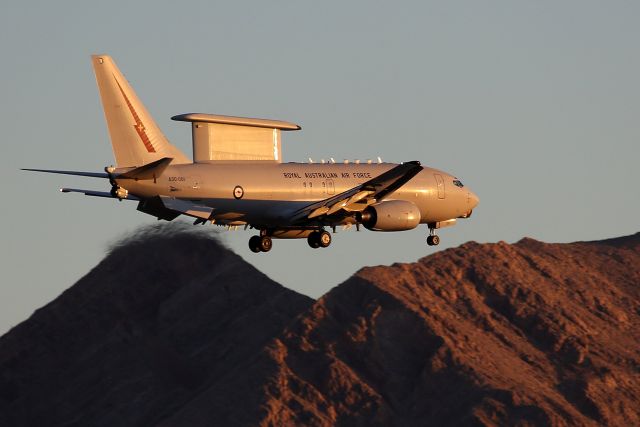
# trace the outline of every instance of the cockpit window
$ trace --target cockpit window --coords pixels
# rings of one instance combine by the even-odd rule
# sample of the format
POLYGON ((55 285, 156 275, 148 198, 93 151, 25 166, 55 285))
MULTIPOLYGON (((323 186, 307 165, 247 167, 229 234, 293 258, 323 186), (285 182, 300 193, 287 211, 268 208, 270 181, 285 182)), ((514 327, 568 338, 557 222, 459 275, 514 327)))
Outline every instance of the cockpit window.
POLYGON ((460 188, 464 187, 464 186, 460 180, 456 178, 454 178, 453 183, 456 186, 460 188))

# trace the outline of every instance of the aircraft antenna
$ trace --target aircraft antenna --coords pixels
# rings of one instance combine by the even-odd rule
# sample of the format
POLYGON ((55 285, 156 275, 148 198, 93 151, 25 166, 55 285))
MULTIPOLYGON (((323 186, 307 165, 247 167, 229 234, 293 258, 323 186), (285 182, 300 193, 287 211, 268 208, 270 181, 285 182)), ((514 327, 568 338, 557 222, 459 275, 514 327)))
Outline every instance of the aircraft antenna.
POLYGON ((382 163, 382 159, 379 155, 377 158, 378 164, 381 164, 382 163))

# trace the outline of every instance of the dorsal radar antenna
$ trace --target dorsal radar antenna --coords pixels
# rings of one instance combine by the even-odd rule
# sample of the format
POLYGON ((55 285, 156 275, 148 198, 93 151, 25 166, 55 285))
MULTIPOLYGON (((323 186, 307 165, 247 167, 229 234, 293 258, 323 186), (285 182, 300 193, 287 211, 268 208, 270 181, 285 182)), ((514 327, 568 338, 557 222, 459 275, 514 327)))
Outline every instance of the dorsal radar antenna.
POLYGON ((325 159, 323 159, 325 158, 321 159, 321 163, 324 164, 325 164, 325 159))
POLYGON ((330 161, 333 165, 334 164, 336 163, 334 158, 332 157, 331 156, 330 161))
POLYGON ((310 164, 314 163, 313 159, 309 157, 308 160, 308 161, 310 164))
POLYGON ((377 158, 378 163, 380 164, 382 163, 382 159, 379 155, 377 158))

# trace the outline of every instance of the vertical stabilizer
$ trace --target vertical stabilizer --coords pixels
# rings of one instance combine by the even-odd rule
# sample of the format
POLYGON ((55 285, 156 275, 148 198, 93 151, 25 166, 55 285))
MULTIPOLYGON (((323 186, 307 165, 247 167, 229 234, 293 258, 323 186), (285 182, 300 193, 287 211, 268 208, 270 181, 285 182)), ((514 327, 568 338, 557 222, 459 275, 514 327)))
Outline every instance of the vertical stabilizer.
POLYGON ((121 167, 140 166, 168 157, 174 159, 172 163, 190 163, 189 159, 178 149, 169 143, 110 56, 106 55, 92 55, 92 64, 94 69, 117 166, 121 167))

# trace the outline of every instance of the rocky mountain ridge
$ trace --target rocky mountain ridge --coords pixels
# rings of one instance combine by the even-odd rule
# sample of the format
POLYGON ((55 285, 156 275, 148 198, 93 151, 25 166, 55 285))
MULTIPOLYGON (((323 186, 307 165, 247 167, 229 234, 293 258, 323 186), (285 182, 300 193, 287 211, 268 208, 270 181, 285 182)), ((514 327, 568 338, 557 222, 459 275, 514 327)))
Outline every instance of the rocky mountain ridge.
POLYGON ((478 244, 472 242, 425 257, 415 263, 365 268, 315 302, 275 283, 210 238, 173 230, 172 235, 151 233, 122 245, 68 291, 0 339, 0 425, 15 425, 431 425, 640 425, 640 234, 596 242, 548 244, 525 238, 515 244, 478 244))

